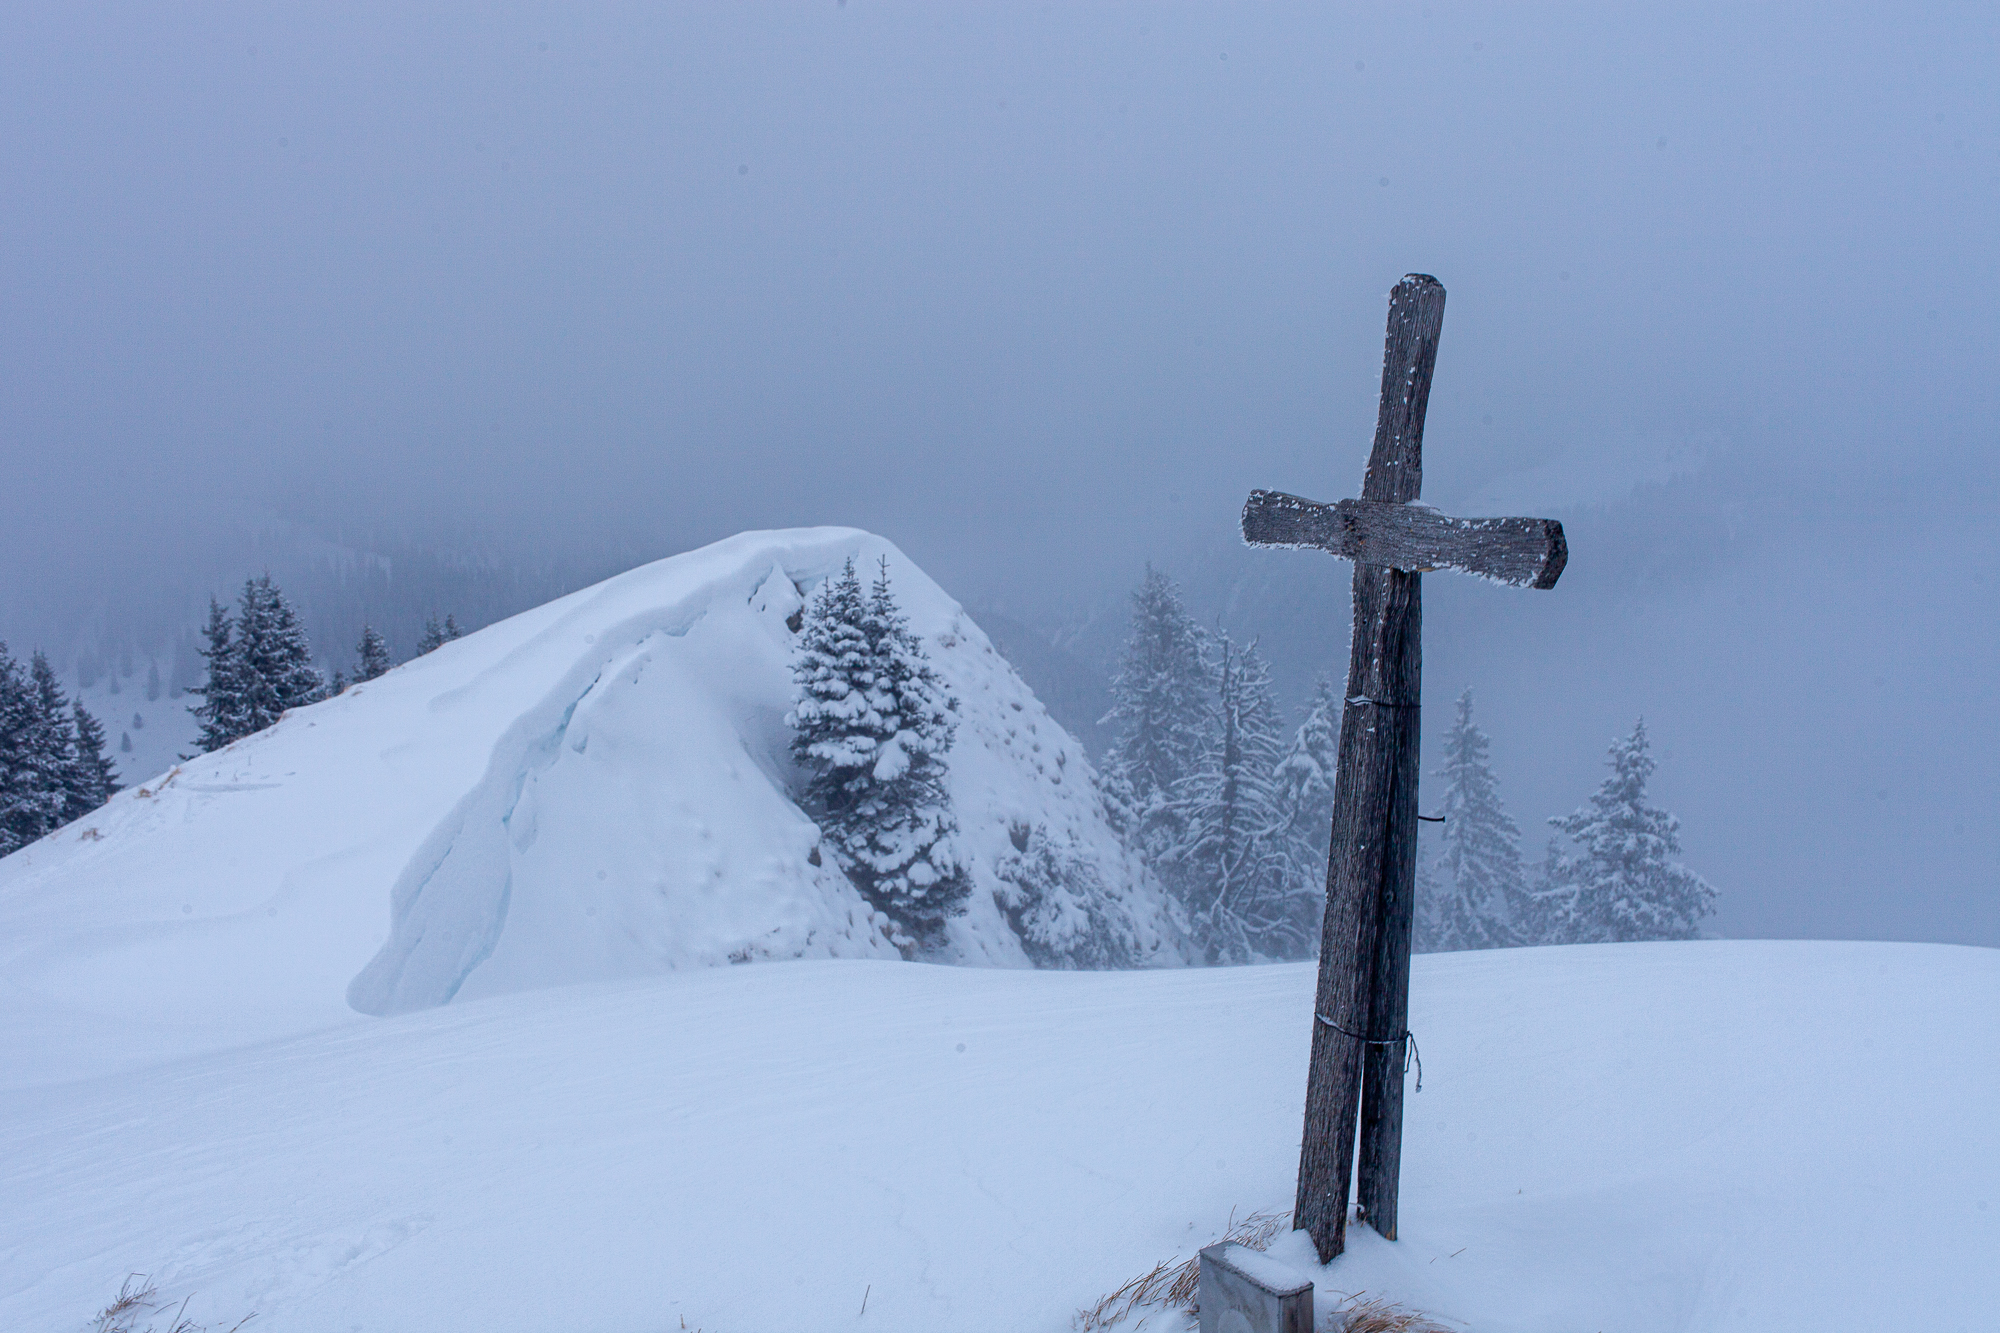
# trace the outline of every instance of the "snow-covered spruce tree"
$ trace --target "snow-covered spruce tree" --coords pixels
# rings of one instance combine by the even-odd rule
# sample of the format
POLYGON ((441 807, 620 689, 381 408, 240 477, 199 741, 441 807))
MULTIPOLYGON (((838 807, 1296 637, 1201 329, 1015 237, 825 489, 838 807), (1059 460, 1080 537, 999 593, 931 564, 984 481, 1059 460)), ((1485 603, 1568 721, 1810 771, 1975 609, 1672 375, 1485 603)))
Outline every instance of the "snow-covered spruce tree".
POLYGON ((114 763, 105 752, 105 734, 97 719, 77 700, 72 706, 75 743, 72 768, 66 792, 66 804, 63 817, 66 822, 79 818, 102 806, 119 788, 118 776, 114 763))
POLYGON ((1113 706, 1102 721, 1118 729, 1102 766, 1106 797, 1130 812, 1124 821, 1136 836, 1141 853, 1156 862, 1167 847, 1180 841, 1175 805, 1177 788, 1196 771, 1208 746, 1214 717, 1210 702, 1216 678, 1207 635, 1185 609, 1173 580, 1148 565, 1139 588, 1133 594, 1132 631, 1111 687, 1113 706))
POLYGON ((246 581, 238 612, 235 649, 244 684, 244 719, 251 733, 274 724, 289 709, 316 702, 325 697, 325 682, 313 665, 312 653, 301 620, 267 573, 246 581))
POLYGON ((1607 761, 1611 771, 1588 805, 1550 822, 1577 850, 1553 860, 1544 897, 1555 929, 1569 942, 1611 942, 1697 938, 1701 920, 1714 911, 1715 890, 1696 874, 1672 859, 1680 854, 1677 818, 1646 802, 1646 784, 1656 767, 1642 717, 1629 737, 1613 741, 1607 761))
POLYGON ((197 754, 220 749, 253 730, 244 724, 245 713, 243 669, 237 650, 234 621, 213 596, 204 633, 205 646, 199 650, 207 665, 205 683, 190 687, 189 692, 201 697, 201 702, 189 707, 198 724, 197 754))
POLYGON ((33 699, 34 728, 44 780, 58 793, 59 803, 49 829, 57 828, 102 803, 101 799, 86 807, 81 804, 86 792, 79 790, 79 781, 83 776, 76 719, 81 706, 73 706, 46 656, 38 651, 32 655, 29 678, 33 699))
POLYGON ((162 691, 162 683, 157 660, 149 660, 146 697, 149 702, 158 700, 162 691))
POLYGON ((818 822, 841 868, 868 902, 889 919, 893 941, 908 954, 941 944, 947 919, 960 912, 972 886, 953 846, 956 826, 945 784, 945 760, 954 736, 956 707, 894 601, 885 558, 871 590, 865 596, 851 559, 838 576, 827 581, 807 609, 794 671, 793 752, 810 775, 801 803, 818 822))
POLYGON ((1306 715, 1278 767, 1280 802, 1286 820, 1294 871, 1323 894, 1327 870, 1334 782, 1337 764, 1342 702, 1330 680, 1323 676, 1316 681, 1313 697, 1306 715))
POLYGON ((1040 968, 1111 969, 1137 966, 1146 954, 1129 929, 1129 923, 1104 910, 1108 895, 1096 866, 1074 843, 1073 835, 1053 836, 1044 823, 1009 830, 1016 852, 1001 859, 994 869, 1002 885, 994 897, 1031 961, 1040 968))
POLYGON ((1254 645, 1239 649, 1224 635, 1219 637, 1218 686, 1214 721, 1194 772, 1180 782, 1171 803, 1178 840, 1165 846, 1159 859, 1164 879, 1186 908, 1196 943, 1211 964, 1309 956, 1316 942, 1320 897, 1295 872, 1278 772, 1285 751, 1268 671, 1254 645))
POLYGON ((266 574, 246 581, 234 621, 213 598, 204 635, 208 644, 201 651, 208 664, 207 681, 192 691, 202 696, 202 703, 191 708, 200 725, 196 743, 202 753, 215 750, 274 724, 287 710, 324 699, 327 685, 312 664, 311 649, 297 614, 266 574))
POLYGON ((1571 895, 1561 878, 1564 873, 1564 860, 1558 836, 1550 835, 1542 861, 1531 870, 1523 870, 1528 882, 1528 893, 1514 921, 1517 943, 1524 945, 1547 945, 1579 942, 1568 935, 1573 926, 1568 910, 1571 895))
POLYGON ((358 663, 354 678, 355 683, 362 683, 376 679, 387 672, 392 665, 386 642, 381 634, 368 624, 364 623, 362 634, 356 648, 358 663))
POLYGON ((73 764, 73 745, 60 688, 43 655, 35 653, 30 671, 25 672, 0 643, 0 854, 5 854, 36 841, 63 823, 64 785, 73 764))
POLYGON ((434 615, 428 617, 417 647, 417 654, 421 656, 433 651, 444 644, 461 637, 462 632, 457 625, 453 614, 448 614, 441 625, 434 615))
POLYGON ((4 643, 0 643, 0 856, 5 856, 34 839, 24 836, 41 825, 42 811, 37 803, 33 769, 25 760, 27 738, 31 725, 31 698, 26 677, 4 643))
POLYGON ((1528 892, 1520 859, 1518 827, 1504 810, 1488 758, 1489 738, 1472 720, 1473 696, 1469 687, 1458 697, 1456 718, 1444 738, 1445 765, 1434 774, 1444 780, 1442 843, 1438 859, 1439 893, 1432 951, 1454 951, 1502 947, 1518 941, 1512 922, 1525 908, 1528 892))

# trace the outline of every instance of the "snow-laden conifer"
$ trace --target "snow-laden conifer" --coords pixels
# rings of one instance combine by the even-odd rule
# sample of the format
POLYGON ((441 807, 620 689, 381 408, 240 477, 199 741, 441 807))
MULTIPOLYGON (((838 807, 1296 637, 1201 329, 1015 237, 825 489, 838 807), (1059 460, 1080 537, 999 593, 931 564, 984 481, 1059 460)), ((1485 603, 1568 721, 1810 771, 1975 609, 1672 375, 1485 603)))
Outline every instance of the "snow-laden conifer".
POLYGON ((32 701, 26 677, 4 644, 0 642, 0 855, 9 854, 33 839, 25 835, 40 827, 42 812, 32 766, 25 762, 27 738, 32 724, 32 701))
POLYGON ((1315 942, 1320 897, 1295 873, 1279 770, 1285 751, 1268 670, 1254 644, 1238 649, 1225 635, 1220 637, 1215 717, 1194 773, 1181 781, 1172 801, 1177 837, 1159 856, 1163 877, 1184 904, 1196 942, 1210 962, 1225 963, 1308 956, 1315 942))
POLYGON ((241 722, 244 736, 273 725, 287 710, 323 699, 326 684, 313 665, 311 649, 298 616, 267 574, 246 580, 237 615, 234 650, 239 676, 241 722))
POLYGON ((361 637, 356 646, 358 663, 354 678, 355 683, 362 683, 376 679, 388 671, 392 665, 387 645, 382 635, 369 624, 364 624, 361 637))
POLYGON ((325 680, 314 666, 312 651, 301 619, 268 574, 246 581, 238 616, 238 652, 247 675, 255 680, 249 707, 254 731, 272 724, 289 709, 316 702, 325 696, 325 680))
POLYGON ((1677 818, 1646 801, 1646 785, 1656 766, 1642 717, 1629 737, 1614 740, 1607 761, 1611 771, 1589 803, 1569 816, 1550 819, 1550 824, 1569 840, 1575 852, 1553 857, 1542 899, 1554 932, 1567 942, 1606 942, 1697 938, 1701 919, 1712 913, 1716 891, 1699 876, 1673 859, 1680 854, 1677 818))
POLYGON ((1342 702, 1331 681, 1323 676, 1316 681, 1312 700, 1278 767, 1280 801, 1288 831, 1295 874, 1323 891, 1327 869, 1334 782, 1337 765, 1342 702))
POLYGON ((217 600, 211 597, 208 619, 203 631, 205 646, 198 650, 207 663, 206 680, 188 691, 201 697, 201 702, 189 707, 198 724, 197 752, 205 753, 224 747, 252 730, 245 725, 243 668, 237 650, 234 621, 217 600))
POLYGON ((1143 964, 1151 952, 1137 935, 1131 914, 1110 910, 1117 897, 1073 834, 1053 835, 1044 823, 1012 830, 1016 852, 1000 859, 994 869, 1002 887, 994 893, 997 902, 1029 958, 1039 967, 1093 969, 1129 968, 1143 964))
POLYGON ((430 653, 445 643, 458 639, 462 633, 455 620, 455 615, 449 613, 441 624, 434 615, 428 617, 417 646, 417 654, 421 656, 430 653))
POLYGON ((1505 812, 1488 757, 1490 740, 1472 720, 1473 696, 1469 687, 1459 696, 1455 720, 1444 737, 1444 765, 1434 774, 1445 782, 1440 811, 1444 817, 1436 868, 1439 889, 1429 951, 1453 951, 1501 947, 1517 942, 1512 921, 1525 905, 1528 893, 1520 859, 1518 826, 1505 812))
POLYGON ((1566 934, 1573 926, 1566 913, 1568 896, 1561 882, 1564 860, 1559 837, 1552 834, 1548 839, 1541 862, 1530 870, 1523 870, 1529 885, 1526 898, 1517 912, 1513 923, 1517 942, 1524 945, 1546 945, 1576 942, 1566 934))
POLYGON ((79 700, 72 703, 75 746, 72 770, 66 793, 65 821, 77 819, 103 805, 119 788, 118 774, 114 763, 105 752, 105 735, 101 725, 79 700))
POLYGON ((201 652, 208 661, 208 680, 195 690, 204 700, 191 709, 200 723, 197 744, 202 752, 215 750, 275 723, 287 710, 324 699, 327 684, 312 664, 312 654, 302 622, 268 574, 246 580, 234 621, 213 598, 204 634, 208 644, 201 652))
POLYGON ((826 580, 806 609, 793 671, 797 698, 788 720, 794 731, 792 746, 795 756, 814 771, 806 789, 808 807, 822 813, 843 812, 850 803, 846 785, 871 764, 886 735, 887 720, 875 710, 869 693, 873 685, 873 651, 864 625, 865 601, 859 577, 849 559, 840 575, 826 580))
POLYGON ((1103 764, 1107 795, 1130 809, 1126 820, 1148 858, 1157 862, 1167 847, 1182 841, 1175 814, 1176 791, 1196 770, 1211 742, 1212 698, 1216 677, 1208 636, 1184 608, 1178 588, 1166 575, 1148 565, 1142 583, 1132 596, 1132 629, 1111 689, 1113 706, 1102 721, 1117 730, 1103 764))
POLYGON ((794 673, 793 752, 811 775, 801 804, 818 820, 841 868, 867 900, 889 919, 892 939, 907 952, 941 943, 947 918, 960 912, 971 882, 952 845, 956 827, 945 784, 945 761, 953 739, 955 705, 894 601, 885 558, 871 590, 865 595, 852 561, 822 587, 806 611, 794 673))
POLYGON ((38 840, 64 823, 65 787, 74 765, 74 745, 66 699, 44 655, 35 652, 29 671, 22 669, 0 643, 0 855, 38 840))
POLYGON ((75 711, 47 657, 37 650, 32 656, 28 680, 33 698, 33 735, 38 767, 44 783, 55 792, 58 801, 45 831, 51 831, 102 802, 82 806, 84 792, 77 790, 81 774, 75 711))

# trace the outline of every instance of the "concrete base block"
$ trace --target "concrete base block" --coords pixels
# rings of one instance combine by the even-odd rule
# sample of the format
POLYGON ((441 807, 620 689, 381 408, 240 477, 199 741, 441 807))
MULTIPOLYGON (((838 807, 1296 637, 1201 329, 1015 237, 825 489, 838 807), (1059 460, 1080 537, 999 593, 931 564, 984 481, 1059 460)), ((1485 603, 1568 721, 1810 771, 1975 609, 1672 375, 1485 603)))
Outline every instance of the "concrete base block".
POLYGON ((1199 1295, 1199 1333, 1312 1333, 1314 1317, 1313 1284, 1295 1270, 1262 1253, 1232 1242, 1208 1247, 1200 1252, 1199 1295))

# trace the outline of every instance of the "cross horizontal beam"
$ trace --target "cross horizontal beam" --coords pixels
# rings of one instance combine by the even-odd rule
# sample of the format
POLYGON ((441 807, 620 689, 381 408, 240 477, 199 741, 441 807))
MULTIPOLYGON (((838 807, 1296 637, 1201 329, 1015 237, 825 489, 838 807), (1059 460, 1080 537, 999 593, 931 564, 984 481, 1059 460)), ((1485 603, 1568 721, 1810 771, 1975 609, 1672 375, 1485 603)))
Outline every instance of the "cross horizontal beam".
POLYGON ((1567 547, 1561 523, 1555 520, 1532 518, 1457 519, 1425 506, 1346 499, 1328 505, 1273 491, 1253 490, 1242 515, 1242 535, 1247 545, 1320 548, 1355 562, 1413 572, 1443 569, 1475 575, 1510 585, 1546 589, 1554 587, 1567 561, 1567 547))

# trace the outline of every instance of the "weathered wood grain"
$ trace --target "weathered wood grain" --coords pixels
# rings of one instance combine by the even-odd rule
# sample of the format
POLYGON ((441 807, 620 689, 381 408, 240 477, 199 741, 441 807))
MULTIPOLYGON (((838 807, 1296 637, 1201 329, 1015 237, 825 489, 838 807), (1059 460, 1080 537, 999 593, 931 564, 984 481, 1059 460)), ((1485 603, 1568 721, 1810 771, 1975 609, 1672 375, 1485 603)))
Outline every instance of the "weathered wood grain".
MULTIPOLYGON (((1384 907, 1413 897, 1420 670, 1421 575, 1381 565, 1356 563, 1353 579, 1353 634, 1336 774, 1332 834, 1294 1226, 1310 1232, 1322 1263, 1343 1251, 1353 1155, 1361 1110, 1364 1040, 1372 1022, 1379 934, 1385 924, 1384 907), (1385 896, 1386 877, 1398 884, 1385 896)), ((1377 431, 1364 486, 1364 500, 1399 506, 1417 498, 1421 484, 1421 436, 1444 304, 1444 289, 1431 277, 1411 274, 1392 291, 1377 431)), ((1407 951, 1408 922, 1400 928, 1407 951)))
POLYGON ((1427 507, 1345 499, 1329 505, 1274 491, 1253 490, 1242 514, 1242 535, 1247 544, 1322 549, 1360 564, 1380 565, 1412 573, 1443 569, 1476 575, 1514 586, 1552 589, 1566 564, 1568 549, 1560 521, 1535 518, 1456 518, 1427 507))
POLYGON ((1361 498, 1328 505, 1273 491, 1253 491, 1243 513, 1242 532, 1248 544, 1320 548, 1355 561, 1350 662, 1335 781, 1332 835, 1294 1226, 1310 1231, 1322 1263, 1342 1252, 1357 1133, 1361 1215, 1391 1240, 1396 1236, 1414 894, 1421 683, 1421 574, 1438 568, 1466 572, 1516 586, 1551 589, 1567 564, 1567 544, 1559 522, 1525 518, 1459 519, 1417 504, 1422 478, 1421 442, 1446 293, 1434 278, 1412 273, 1391 294, 1378 423, 1361 498))
MULTIPOLYGON (((1417 709, 1407 709, 1408 725, 1400 732, 1396 784, 1388 812, 1388 851, 1380 884, 1379 920, 1372 966, 1367 1038, 1363 1053, 1363 1088, 1356 1190, 1361 1216, 1387 1240, 1397 1239, 1405 1066, 1414 909, 1420 740, 1417 709)), ((1411 617, 1400 665, 1399 698, 1420 696, 1419 611, 1413 591, 1411 617)), ((1414 584, 1422 576, 1408 574, 1414 584)))

